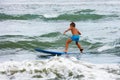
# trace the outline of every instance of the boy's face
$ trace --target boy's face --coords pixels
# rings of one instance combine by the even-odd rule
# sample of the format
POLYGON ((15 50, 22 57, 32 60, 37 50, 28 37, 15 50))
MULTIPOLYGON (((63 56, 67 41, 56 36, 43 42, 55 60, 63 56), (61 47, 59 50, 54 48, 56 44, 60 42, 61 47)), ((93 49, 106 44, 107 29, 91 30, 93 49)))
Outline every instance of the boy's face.
POLYGON ((72 25, 69 26, 72 27, 72 25))
POLYGON ((71 28, 74 28, 72 27, 74 26, 70 25, 71 28))

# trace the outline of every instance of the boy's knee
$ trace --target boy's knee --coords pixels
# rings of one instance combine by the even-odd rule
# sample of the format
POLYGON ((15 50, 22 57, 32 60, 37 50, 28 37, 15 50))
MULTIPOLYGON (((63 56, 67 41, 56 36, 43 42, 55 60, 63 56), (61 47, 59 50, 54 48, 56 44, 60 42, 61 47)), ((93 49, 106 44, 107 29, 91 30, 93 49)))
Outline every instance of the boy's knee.
POLYGON ((70 41, 66 41, 67 45, 69 42, 70 41))
POLYGON ((68 44, 72 42, 69 40, 67 40, 66 43, 68 43, 68 44))

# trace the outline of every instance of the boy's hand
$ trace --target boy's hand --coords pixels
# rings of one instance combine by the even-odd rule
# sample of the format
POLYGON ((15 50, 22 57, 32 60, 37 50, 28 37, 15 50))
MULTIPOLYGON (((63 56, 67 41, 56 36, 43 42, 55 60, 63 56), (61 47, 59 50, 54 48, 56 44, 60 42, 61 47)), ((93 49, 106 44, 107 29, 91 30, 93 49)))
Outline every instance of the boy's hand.
POLYGON ((71 31, 71 28, 67 29, 63 34, 67 34, 65 33, 69 31, 70 29, 71 31))

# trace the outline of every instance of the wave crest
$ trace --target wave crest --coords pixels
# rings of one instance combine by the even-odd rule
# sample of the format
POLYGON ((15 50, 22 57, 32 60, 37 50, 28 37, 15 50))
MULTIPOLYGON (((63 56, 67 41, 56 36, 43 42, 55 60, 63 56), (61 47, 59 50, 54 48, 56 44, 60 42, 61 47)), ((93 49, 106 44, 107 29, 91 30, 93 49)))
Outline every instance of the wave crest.
POLYGON ((108 18, 116 18, 120 16, 116 15, 103 15, 92 13, 91 14, 92 11, 91 10, 87 11, 88 10, 85 10, 81 11, 75 12, 71 14, 66 14, 68 13, 57 15, 59 14, 55 15, 57 14, 47 15, 32 14, 26 14, 16 15, 12 15, 1 13, 0 14, 0 20, 35 20, 38 19, 36 20, 50 21, 57 21, 55 20, 59 21, 63 20, 61 21, 83 21, 92 20, 96 20, 108 18))

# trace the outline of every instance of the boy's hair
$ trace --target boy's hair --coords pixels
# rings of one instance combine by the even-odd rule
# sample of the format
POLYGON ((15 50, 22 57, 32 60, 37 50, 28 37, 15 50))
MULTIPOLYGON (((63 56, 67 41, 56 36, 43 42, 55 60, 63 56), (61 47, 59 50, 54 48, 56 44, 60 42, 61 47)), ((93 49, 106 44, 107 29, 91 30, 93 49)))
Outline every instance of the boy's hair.
POLYGON ((71 26, 75 27, 75 23, 73 22, 71 22, 70 25, 71 26))

